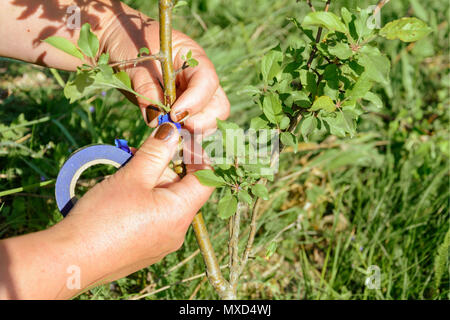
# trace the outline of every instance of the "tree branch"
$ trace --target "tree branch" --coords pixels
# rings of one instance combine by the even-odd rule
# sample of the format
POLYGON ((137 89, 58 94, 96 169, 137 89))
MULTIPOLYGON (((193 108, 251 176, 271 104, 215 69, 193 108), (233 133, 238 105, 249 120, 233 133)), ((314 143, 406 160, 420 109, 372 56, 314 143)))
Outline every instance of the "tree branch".
POLYGON ((160 50, 163 80, 164 90, 165 105, 171 107, 176 100, 176 96, 175 73, 173 68, 172 53, 172 16, 173 0, 159 0, 159 14, 160 36, 160 50))
POLYGON ((211 284, 215 290, 219 295, 221 299, 228 300, 237 299, 234 293, 231 289, 229 283, 225 279, 222 274, 216 257, 201 213, 199 212, 194 218, 192 224, 203 259, 206 266, 206 274, 211 284))
POLYGON ((241 211, 244 206, 238 201, 238 206, 236 212, 230 220, 231 228, 229 244, 230 249, 230 286, 235 294, 236 292, 237 285, 240 273, 240 269, 239 246, 239 241, 240 225, 241 211))
MULTIPOLYGON (((171 107, 176 99, 176 86, 175 79, 176 75, 173 68, 172 53, 172 16, 173 0, 159 0, 160 51, 161 58, 159 60, 161 63, 163 78, 165 105, 171 107)), ((229 284, 225 279, 222 274, 204 222, 201 211, 194 218, 192 224, 200 250, 206 266, 206 274, 211 284, 219 295, 221 299, 236 299, 236 297, 230 288, 229 284)))
POLYGON ((139 63, 150 60, 161 60, 161 56, 160 53, 157 53, 157 54, 145 56, 140 57, 128 60, 120 61, 109 64, 110 67, 116 67, 125 65, 132 64, 135 66, 139 63))
POLYGON ((189 66, 186 61, 184 61, 182 67, 175 71, 175 76, 182 72, 184 70, 188 68, 189 66))
POLYGON ((314 6, 312 5, 311 0, 308 0, 306 1, 308 5, 311 9, 311 11, 315 12, 316 11, 314 6))
POLYGON ((373 13, 373 15, 379 14, 378 13, 382 8, 382 7, 388 3, 389 3, 390 0, 380 0, 377 5, 373 13))
MULTIPOLYGON (((319 27, 316 38, 315 40, 316 44, 313 48, 311 52, 310 56, 307 63, 308 69, 309 69, 311 65, 317 51, 317 45, 320 41, 323 29, 322 27, 319 27)), ((327 12, 329 9, 330 4, 331 0, 328 0, 325 5, 324 11, 327 12)))

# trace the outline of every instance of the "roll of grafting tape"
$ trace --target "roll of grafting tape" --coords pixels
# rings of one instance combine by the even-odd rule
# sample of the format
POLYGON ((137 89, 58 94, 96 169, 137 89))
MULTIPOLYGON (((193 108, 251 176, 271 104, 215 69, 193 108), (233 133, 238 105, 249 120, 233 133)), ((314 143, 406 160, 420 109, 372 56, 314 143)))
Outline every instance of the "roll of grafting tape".
MULTIPOLYGON (((108 145, 93 145, 82 148, 73 153, 64 164, 58 175, 55 187, 55 193, 57 205, 60 211, 64 217, 68 214, 75 204, 76 200, 75 193, 75 189, 77 181, 83 172, 92 166, 99 164, 108 164, 119 168, 127 163, 132 156, 132 154, 126 140, 120 139, 115 139, 116 146, 108 145)), ((158 116, 158 125, 167 122, 171 122, 176 126, 178 130, 181 130, 181 125, 171 120, 169 114, 158 116)))
POLYGON ((59 173, 56 181, 55 192, 57 206, 64 217, 67 215, 74 205, 76 201, 75 192, 75 188, 77 181, 83 172, 90 167, 99 164, 108 164, 119 168, 127 163, 132 156, 126 140, 118 139, 115 140, 116 146, 108 145, 93 145, 82 148, 73 153, 64 164, 59 173))

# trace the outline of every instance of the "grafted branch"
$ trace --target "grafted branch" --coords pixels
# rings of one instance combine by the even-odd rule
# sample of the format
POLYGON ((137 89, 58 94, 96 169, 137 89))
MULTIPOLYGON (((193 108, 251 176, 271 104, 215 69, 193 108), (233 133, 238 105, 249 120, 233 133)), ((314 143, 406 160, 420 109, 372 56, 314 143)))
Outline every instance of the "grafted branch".
POLYGON ((160 48, 160 61, 162 66, 162 70, 164 90, 164 95, 165 99, 164 104, 167 106, 172 106, 176 99, 176 93, 175 74, 173 66, 172 53, 172 16, 173 0, 160 0, 159 3, 160 48))
POLYGON ((201 253, 206 266, 206 274, 211 284, 218 294, 219 294, 220 298, 225 300, 236 299, 236 297, 231 289, 229 284, 223 276, 221 272, 220 267, 210 240, 202 214, 199 212, 195 217, 192 224, 197 240, 199 247, 201 253))
MULTIPOLYGON (((158 56, 162 69, 164 92, 165 99, 164 104, 170 108, 176 100, 176 73, 174 70, 172 56, 172 18, 173 0, 159 0, 160 51, 158 56)), ((231 289, 229 284, 223 276, 216 256, 209 237, 201 212, 194 217, 192 224, 201 253, 206 266, 206 274, 211 284, 222 299, 236 299, 236 297, 231 289)))

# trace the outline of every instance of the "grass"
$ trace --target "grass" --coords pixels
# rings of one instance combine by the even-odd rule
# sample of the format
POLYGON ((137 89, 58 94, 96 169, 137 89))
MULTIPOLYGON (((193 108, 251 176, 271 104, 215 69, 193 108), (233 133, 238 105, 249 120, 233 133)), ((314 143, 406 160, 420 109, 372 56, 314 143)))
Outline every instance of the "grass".
MULTIPOLYGON (((448 112, 450 83, 448 49, 448 3, 429 1, 391 1, 383 11, 383 22, 408 14, 426 20, 435 32, 412 47, 395 41, 378 44, 392 61, 391 85, 378 88, 384 104, 383 110, 375 110, 368 106, 358 125, 359 135, 351 140, 317 136, 310 144, 302 143, 299 153, 288 152, 281 156, 279 177, 270 187, 271 200, 265 201, 255 245, 256 252, 241 280, 238 296, 247 299, 449 299, 448 233, 449 229, 449 173, 448 112), (365 284, 370 266, 377 266, 380 273, 380 289, 369 289, 365 284), (265 255, 269 247, 276 248, 270 258, 265 255)), ((93 143, 112 143, 115 137, 124 137, 134 146, 139 146, 149 133, 137 109, 112 90, 71 106, 64 97, 59 83, 68 79, 70 75, 5 59, 0 59, 0 237, 6 237, 42 229, 61 220, 53 196, 53 180, 65 159, 79 147, 93 143)), ((176 27, 196 39, 205 49, 213 61, 232 105, 232 119, 244 125, 260 111, 245 91, 245 85, 258 84, 257 72, 260 58, 273 46, 303 39, 285 18, 294 15, 299 19, 308 12, 306 4, 291 0, 267 1, 245 1, 195 0, 176 13, 176 27)), ((183 247, 160 262, 113 283, 98 287, 82 295, 78 299, 125 299, 145 295, 147 299, 216 299, 216 295, 201 275, 204 271, 193 233, 190 229, 183 247)), ((216 205, 220 195, 216 193, 202 210, 222 264, 226 261, 226 223, 216 217, 216 205)), ((79 193, 83 192, 101 176, 113 172, 106 168, 97 168, 84 174, 79 193)), ((156 16, 155 1, 131 0, 126 2, 152 16, 156 16)), ((339 5, 356 6, 356 1, 340 1, 339 5)), ((372 3, 357 1, 360 8, 372 3)), ((244 217, 244 231, 249 217, 244 217)), ((312 1, 319 8, 321 2, 312 1)))

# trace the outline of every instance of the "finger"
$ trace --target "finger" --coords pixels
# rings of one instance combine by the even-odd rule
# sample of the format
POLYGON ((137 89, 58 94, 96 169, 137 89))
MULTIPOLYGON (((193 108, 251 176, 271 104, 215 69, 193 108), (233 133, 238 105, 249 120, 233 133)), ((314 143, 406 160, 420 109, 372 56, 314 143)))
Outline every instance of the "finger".
MULTIPOLYGON (((176 182, 180 180, 179 176, 171 169, 168 166, 164 171, 159 180, 157 183, 158 188, 159 187, 162 187, 168 184, 176 182)), ((135 147, 130 147, 130 150, 133 155, 135 155, 138 149, 134 148, 135 147)))
MULTIPOLYGON (((158 73, 155 73, 154 68, 151 69, 150 66, 142 66, 132 72, 131 73, 131 79, 134 86, 134 90, 141 95, 149 99, 148 100, 138 96, 136 97, 136 101, 141 111, 143 118, 148 125, 152 127, 156 127, 157 123, 156 119, 161 112, 156 103, 152 103, 151 101, 159 102, 164 101, 164 95, 160 83, 160 77, 158 73)), ((153 60, 147 63, 154 63, 153 60)))
POLYGON ((218 77, 210 60, 205 56, 198 58, 199 65, 184 75, 185 79, 184 79, 187 83, 186 89, 177 100, 174 105, 171 112, 171 118, 178 122, 187 117, 187 116, 191 116, 203 110, 216 91, 219 85, 218 77))
POLYGON ((164 187, 175 182, 177 182, 181 179, 180 178, 171 168, 167 167, 164 171, 160 178, 155 186, 158 187, 164 187))
POLYGON ((207 135, 215 131, 217 127, 216 119, 224 120, 229 117, 230 111, 230 104, 228 99, 223 89, 219 86, 212 98, 204 109, 204 110, 192 117, 191 117, 184 122, 184 127, 192 132, 200 132, 204 135, 207 135))
POLYGON ((209 198, 214 190, 214 187, 210 187, 202 185, 193 173, 189 173, 182 179, 178 182, 170 185, 166 188, 174 195, 174 201, 170 202, 173 212, 180 214, 182 216, 182 220, 187 222, 186 224, 190 223, 195 215, 209 198))
POLYGON ((148 188, 152 188, 157 184, 175 153, 176 152, 179 139, 179 135, 178 131, 174 125, 170 123, 164 123, 154 131, 150 137, 148 138, 130 161, 124 168, 123 173, 129 181, 143 185, 148 188))
POLYGON ((205 202, 207 201, 214 189, 215 188, 202 185, 194 174, 196 171, 204 169, 211 169, 209 160, 206 154, 199 144, 195 140, 191 134, 190 136, 184 136, 183 151, 183 158, 186 165, 186 176, 178 182, 167 185, 167 189, 174 195, 175 200, 171 203, 174 207, 173 212, 178 212, 182 215, 181 220, 186 222, 186 227, 191 221, 194 216, 205 202))

